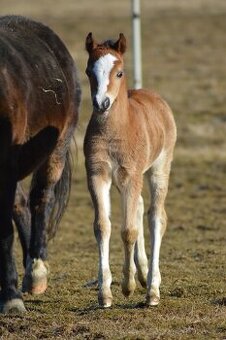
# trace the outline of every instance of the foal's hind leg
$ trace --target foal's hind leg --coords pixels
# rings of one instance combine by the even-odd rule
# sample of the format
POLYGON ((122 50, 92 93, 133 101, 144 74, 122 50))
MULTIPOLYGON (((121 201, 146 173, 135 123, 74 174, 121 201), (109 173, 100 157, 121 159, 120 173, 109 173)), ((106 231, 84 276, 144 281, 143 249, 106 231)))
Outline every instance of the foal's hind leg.
POLYGON ((153 306, 158 304, 160 299, 160 293, 159 288, 161 281, 161 277, 159 267, 159 260, 160 250, 162 238, 166 229, 167 218, 166 213, 164 208, 164 204, 168 189, 168 182, 171 163, 171 158, 166 159, 166 155, 163 154, 153 165, 147 174, 149 182, 151 193, 151 203, 148 215, 149 224, 151 240, 151 256, 149 266, 148 278, 147 283, 147 293, 146 300, 147 304, 153 306))
POLYGON ((143 227, 143 221, 144 205, 142 196, 139 197, 137 212, 136 218, 136 222, 138 230, 138 235, 137 240, 135 246, 135 256, 134 258, 138 273, 138 279, 140 282, 142 286, 146 288, 147 280, 148 267, 148 263, 145 248, 144 234, 143 227))
POLYGON ((65 161, 64 159, 58 159, 57 154, 52 154, 50 158, 41 166, 34 175, 32 181, 30 196, 31 224, 31 236, 28 256, 25 274, 23 281, 22 290, 33 294, 42 294, 47 288, 47 283, 48 267, 46 262, 47 256, 47 246, 48 236, 47 231, 54 202, 55 197, 54 190, 56 184, 60 178, 64 167, 65 161))

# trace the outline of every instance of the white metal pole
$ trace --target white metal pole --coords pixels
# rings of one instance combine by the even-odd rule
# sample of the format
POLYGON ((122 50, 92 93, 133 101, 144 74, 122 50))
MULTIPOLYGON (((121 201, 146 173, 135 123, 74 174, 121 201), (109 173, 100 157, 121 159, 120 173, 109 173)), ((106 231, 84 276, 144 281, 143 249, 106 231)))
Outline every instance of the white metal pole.
POLYGON ((132 0, 132 25, 133 45, 133 68, 134 88, 138 89, 142 87, 142 65, 141 58, 142 60, 141 51, 141 35, 140 14, 140 0, 132 0))

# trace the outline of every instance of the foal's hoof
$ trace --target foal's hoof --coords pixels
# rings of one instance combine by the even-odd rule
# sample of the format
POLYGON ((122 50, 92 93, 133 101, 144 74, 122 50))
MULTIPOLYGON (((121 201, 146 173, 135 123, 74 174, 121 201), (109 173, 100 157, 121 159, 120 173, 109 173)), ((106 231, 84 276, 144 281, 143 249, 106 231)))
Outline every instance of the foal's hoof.
POLYGON ((160 301, 160 297, 156 295, 147 295, 146 300, 146 305, 149 306, 156 306, 158 305, 160 301))
POLYGON ((41 259, 33 259, 28 263, 22 285, 22 292, 25 293, 25 292, 37 295, 41 294, 45 292, 47 288, 47 281, 48 269, 47 267, 41 259))
POLYGON ((107 308, 111 307, 113 298, 111 292, 106 296, 106 294, 104 297, 102 293, 100 293, 98 294, 98 298, 99 306, 103 308, 107 308))
POLYGON ((16 298, 5 302, 0 303, 0 312, 4 314, 20 314, 26 312, 26 309, 22 300, 23 299, 16 298))

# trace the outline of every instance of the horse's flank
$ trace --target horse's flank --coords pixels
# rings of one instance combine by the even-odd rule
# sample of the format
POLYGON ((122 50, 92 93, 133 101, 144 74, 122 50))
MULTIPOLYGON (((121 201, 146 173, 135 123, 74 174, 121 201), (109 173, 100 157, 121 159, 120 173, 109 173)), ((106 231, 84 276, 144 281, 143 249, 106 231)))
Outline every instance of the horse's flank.
POLYGON ((73 61, 70 56, 64 45, 56 35, 47 27, 38 23, 32 22, 22 17, 12 17, 7 16, 1 18, 0 25, 0 44, 1 48, 0 57, 0 90, 1 104, 0 108, 1 116, 6 116, 11 121, 12 131, 12 140, 14 144, 23 144, 48 125, 57 128, 60 135, 67 124, 76 124, 77 119, 73 114, 65 115, 65 112, 72 111, 80 95, 78 89, 74 89, 74 98, 69 95, 69 91, 75 87, 75 77, 76 71, 73 65, 73 61), (65 57, 70 58, 70 62, 65 62, 65 57), (74 68, 74 73, 70 71, 74 68), (75 122, 71 121, 72 117, 75 122))

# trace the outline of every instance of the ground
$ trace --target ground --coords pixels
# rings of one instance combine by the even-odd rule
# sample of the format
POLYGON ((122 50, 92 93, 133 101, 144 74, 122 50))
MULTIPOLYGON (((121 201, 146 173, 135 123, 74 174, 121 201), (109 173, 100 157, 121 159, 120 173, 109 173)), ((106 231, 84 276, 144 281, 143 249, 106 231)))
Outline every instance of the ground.
MULTIPOLYGON (((130 300, 123 297, 120 288, 123 254, 120 236, 120 210, 117 191, 112 191, 112 218, 111 263, 113 282, 114 306, 107 310, 98 309, 96 287, 86 283, 97 278, 97 248, 92 228, 93 211, 86 184, 82 146, 84 133, 91 111, 88 83, 84 73, 87 57, 84 47, 85 36, 91 31, 97 39, 116 38, 120 32, 124 33, 128 41, 126 64, 129 85, 132 86, 132 63, 130 1, 108 1, 41 0, 34 2, 22 0, 0 0, 1 14, 20 14, 30 16, 51 26, 65 42, 79 67, 83 96, 79 124, 75 136, 78 148, 74 169, 71 197, 67 211, 61 223, 58 234, 49 246, 49 262, 51 270, 48 290, 45 295, 39 297, 27 296, 23 297, 28 311, 24 316, 0 316, 0 339, 48 338, 52 339, 226 339, 226 333, 226 196, 226 74, 225 60, 226 52, 226 4, 224 0, 158 0, 142 0, 142 48, 144 87, 153 88, 165 98, 173 109, 178 129, 178 137, 166 206, 168 217, 168 228, 163 241, 161 252, 161 266, 162 280, 160 305, 154 308, 142 308, 139 303, 144 301, 145 291, 139 286, 130 300)), ((20 281, 22 276, 21 251, 16 236, 15 249, 20 281)), ((146 227, 146 248, 149 255, 149 235, 146 227)), ((147 211, 147 190, 144 184, 147 211)))

